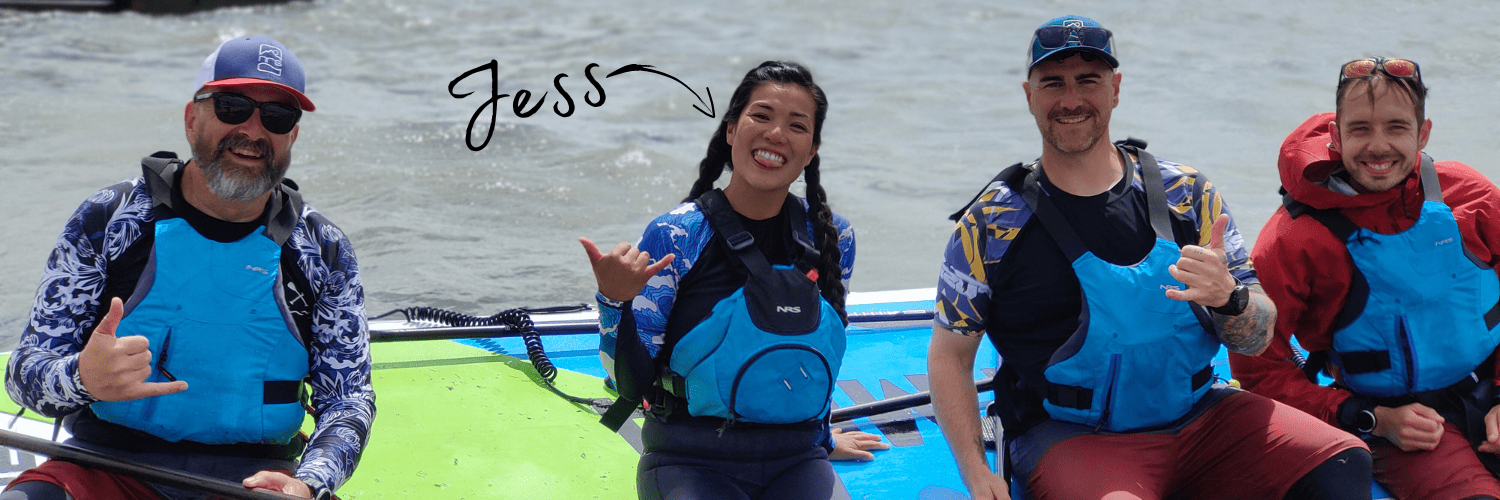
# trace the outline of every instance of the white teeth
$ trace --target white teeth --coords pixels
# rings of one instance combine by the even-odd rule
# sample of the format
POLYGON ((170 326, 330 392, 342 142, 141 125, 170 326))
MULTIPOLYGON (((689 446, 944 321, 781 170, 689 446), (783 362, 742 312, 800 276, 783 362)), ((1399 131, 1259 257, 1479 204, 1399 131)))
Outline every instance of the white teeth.
POLYGON ((785 162, 785 159, 773 153, 768 152, 763 150, 757 150, 754 152, 754 156, 766 159, 770 161, 779 165, 785 162))
POLYGON ((1059 121, 1065 124, 1069 124, 1078 123, 1083 121, 1088 117, 1084 116, 1074 116, 1072 117, 1067 117, 1059 118, 1058 122, 1059 121))

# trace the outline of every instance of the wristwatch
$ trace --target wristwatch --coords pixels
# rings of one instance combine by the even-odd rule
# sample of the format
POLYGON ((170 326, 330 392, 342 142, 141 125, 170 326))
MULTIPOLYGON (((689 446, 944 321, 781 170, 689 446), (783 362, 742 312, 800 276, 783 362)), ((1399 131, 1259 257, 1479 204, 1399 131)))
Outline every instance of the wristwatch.
POLYGON ((1377 406, 1374 401, 1358 396, 1354 396, 1341 403, 1337 411, 1337 416, 1340 426, 1349 431, 1362 435, 1369 435, 1376 429, 1377 421, 1374 410, 1377 406))
POLYGON ((1226 304, 1216 307, 1207 307, 1208 310, 1214 313, 1225 316, 1237 316, 1243 313, 1248 305, 1249 286, 1245 284, 1237 278, 1235 278, 1235 285, 1226 304))
POLYGON ((1374 413, 1369 409, 1360 409, 1355 415, 1354 423, 1357 431, 1363 434, 1369 434, 1373 432, 1377 423, 1374 413))

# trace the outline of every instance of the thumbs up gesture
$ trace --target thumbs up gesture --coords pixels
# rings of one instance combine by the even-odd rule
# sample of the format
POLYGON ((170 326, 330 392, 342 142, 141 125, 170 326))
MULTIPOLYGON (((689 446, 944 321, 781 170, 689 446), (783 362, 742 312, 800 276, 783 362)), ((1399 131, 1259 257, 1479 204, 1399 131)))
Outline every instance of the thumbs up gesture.
POLYGON ((1191 301, 1207 307, 1218 307, 1227 304, 1236 284, 1235 279, 1228 271, 1224 241, 1224 235, 1229 219, 1228 214, 1220 214, 1213 224, 1208 248, 1194 245, 1183 247, 1181 256, 1175 265, 1169 266, 1168 271, 1171 276, 1186 285, 1186 290, 1166 290, 1168 298, 1181 301, 1191 301))
POLYGON ((148 339, 142 336, 129 336, 117 338, 115 332, 123 313, 123 307, 119 297, 111 300, 109 311, 96 327, 79 356, 78 367, 83 388, 95 398, 104 401, 125 401, 180 392, 188 388, 187 381, 176 381, 161 383, 149 383, 145 381, 153 371, 148 339))

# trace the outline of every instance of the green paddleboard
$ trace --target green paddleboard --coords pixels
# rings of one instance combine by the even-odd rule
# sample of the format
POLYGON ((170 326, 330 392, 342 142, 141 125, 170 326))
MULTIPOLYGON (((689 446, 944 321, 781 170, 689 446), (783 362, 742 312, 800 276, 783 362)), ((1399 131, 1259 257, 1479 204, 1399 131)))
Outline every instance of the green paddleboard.
MULTIPOLYGON (((598 423, 596 412, 566 401, 541 386, 534 368, 527 361, 454 342, 429 341, 372 344, 377 413, 369 445, 352 479, 337 492, 345 500, 442 498, 449 499, 523 498, 528 499, 635 499, 635 469, 640 456, 625 440, 598 423)), ((556 384, 566 393, 589 398, 609 396, 600 379, 560 369, 556 384)))
MULTIPOLYGON (((598 415, 590 409, 566 401, 543 387, 534 368, 527 361, 446 340, 372 344, 373 383, 377 396, 377 414, 368 446, 353 477, 336 494, 346 500, 403 499, 635 499, 635 470, 640 455, 621 437, 598 423, 598 415)), ((556 382, 561 390, 580 397, 610 397, 599 378, 560 369, 556 382)), ((7 398, 0 398, 0 409, 13 415, 20 407, 7 398)), ((32 459, 13 464, 9 476, 36 464, 32 459)), ((28 411, 24 419, 51 421, 28 411)), ((50 424, 36 433, 50 438, 50 424)), ((310 416, 304 428, 309 433, 313 426, 310 416)), ((8 355, 0 356, 0 364, 8 360, 8 355)))

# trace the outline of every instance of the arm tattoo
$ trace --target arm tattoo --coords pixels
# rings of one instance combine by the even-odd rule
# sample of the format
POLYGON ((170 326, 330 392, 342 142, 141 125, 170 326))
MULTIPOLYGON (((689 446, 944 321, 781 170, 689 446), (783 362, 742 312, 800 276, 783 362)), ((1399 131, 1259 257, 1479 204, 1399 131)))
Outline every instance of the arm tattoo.
POLYGON ((1248 306, 1244 312, 1236 316, 1226 316, 1215 313, 1210 313, 1219 330, 1219 339, 1229 350, 1243 354, 1260 352, 1269 345, 1274 318, 1274 306, 1257 284, 1252 284, 1248 306))

